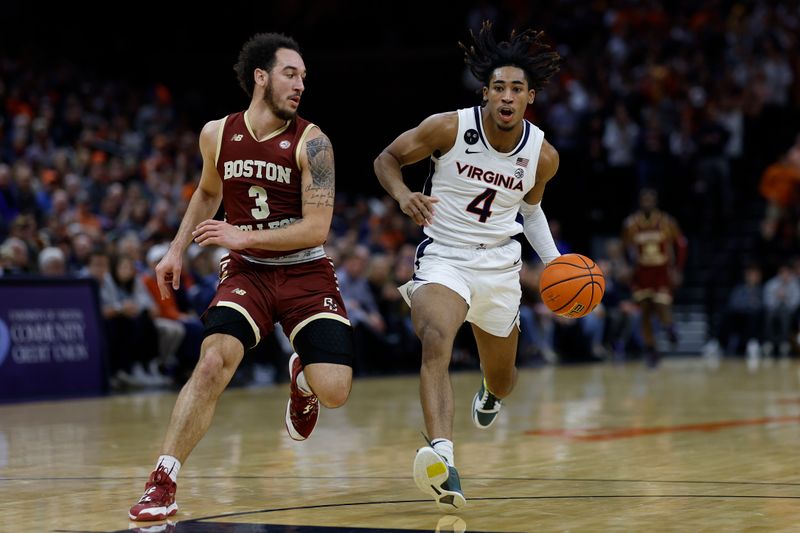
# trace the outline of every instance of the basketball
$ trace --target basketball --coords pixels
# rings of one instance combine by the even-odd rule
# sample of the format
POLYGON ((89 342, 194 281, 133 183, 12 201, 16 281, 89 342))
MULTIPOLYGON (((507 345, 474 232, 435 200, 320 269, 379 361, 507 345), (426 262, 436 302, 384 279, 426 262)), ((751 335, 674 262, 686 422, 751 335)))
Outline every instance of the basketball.
POLYGON ((603 273, 596 263, 591 258, 578 254, 572 253, 562 255, 547 265, 541 275, 539 285, 541 297, 546 306, 554 313, 567 318, 578 318, 589 314, 601 301, 605 291, 605 281, 603 273))

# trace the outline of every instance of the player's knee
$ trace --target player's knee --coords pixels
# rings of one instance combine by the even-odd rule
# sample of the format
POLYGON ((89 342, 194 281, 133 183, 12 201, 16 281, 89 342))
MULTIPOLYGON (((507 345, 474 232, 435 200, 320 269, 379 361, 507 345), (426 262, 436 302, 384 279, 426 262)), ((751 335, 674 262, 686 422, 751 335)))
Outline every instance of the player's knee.
POLYGON ((441 359, 449 356, 452 349, 453 336, 447 334, 437 327, 429 325, 421 329, 420 333, 420 337, 422 345, 422 354, 423 360, 432 360, 441 359))
POLYGON ((325 407, 331 409, 340 407, 345 404, 349 396, 349 386, 347 387, 341 386, 320 391, 317 396, 321 404, 325 407))
POLYGON ((223 379, 224 359, 220 350, 213 347, 205 349, 192 374, 192 380, 200 391, 214 392, 220 388, 220 384, 224 383, 223 379))

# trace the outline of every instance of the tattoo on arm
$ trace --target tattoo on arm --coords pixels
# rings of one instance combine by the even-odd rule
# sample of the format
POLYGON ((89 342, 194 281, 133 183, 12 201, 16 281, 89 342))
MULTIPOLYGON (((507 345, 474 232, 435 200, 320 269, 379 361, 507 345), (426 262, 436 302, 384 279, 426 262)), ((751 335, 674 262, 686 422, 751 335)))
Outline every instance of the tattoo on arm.
POLYGON ((334 207, 335 179, 334 160, 332 148, 329 138, 324 134, 306 142, 306 151, 309 163, 309 168, 312 178, 312 183, 305 188, 303 201, 304 205, 314 207, 334 207))

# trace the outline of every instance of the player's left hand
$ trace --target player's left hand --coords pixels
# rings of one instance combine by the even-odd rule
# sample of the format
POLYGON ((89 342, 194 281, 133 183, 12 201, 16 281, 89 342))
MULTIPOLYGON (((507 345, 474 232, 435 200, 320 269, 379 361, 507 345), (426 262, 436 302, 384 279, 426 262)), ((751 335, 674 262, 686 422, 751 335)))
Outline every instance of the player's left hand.
POLYGON ((238 250, 246 248, 246 237, 245 232, 226 222, 212 219, 199 223, 192 233, 195 242, 201 246, 217 245, 232 250, 238 250))

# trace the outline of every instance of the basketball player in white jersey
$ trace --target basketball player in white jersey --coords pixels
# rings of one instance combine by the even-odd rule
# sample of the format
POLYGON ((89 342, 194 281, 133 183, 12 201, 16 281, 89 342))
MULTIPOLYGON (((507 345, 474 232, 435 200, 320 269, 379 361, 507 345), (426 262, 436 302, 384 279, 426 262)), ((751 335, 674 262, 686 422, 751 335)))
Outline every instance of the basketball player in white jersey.
POLYGON ((524 118, 527 106, 533 103, 536 93, 558 69, 559 55, 542 42, 542 33, 529 30, 512 34, 507 42, 496 43, 490 22, 486 22, 470 47, 460 44, 465 53, 465 62, 483 85, 481 106, 429 116, 414 128, 402 133, 375 159, 374 170, 381 184, 398 203, 403 212, 423 227, 426 237, 417 249, 413 279, 399 289, 411 307, 414 328, 422 343, 421 401, 429 443, 418 451, 414 463, 414 477, 419 488, 434 498, 444 512, 466 505, 455 466, 452 438, 454 406, 453 393, 448 372, 454 338, 464 320, 471 323, 479 351, 483 380, 472 404, 472 420, 478 428, 488 428, 495 421, 505 397, 513 390, 517 375, 515 364, 519 327, 521 245, 511 237, 522 231, 545 264, 560 256, 540 205, 546 184, 556 172, 559 160, 556 150, 544 140, 543 132, 524 118), (430 156, 434 170, 423 192, 412 192, 404 183, 401 168, 430 156))

